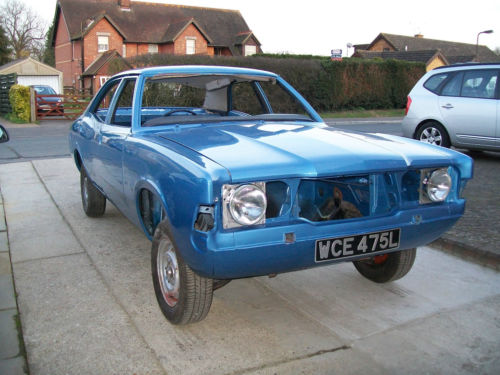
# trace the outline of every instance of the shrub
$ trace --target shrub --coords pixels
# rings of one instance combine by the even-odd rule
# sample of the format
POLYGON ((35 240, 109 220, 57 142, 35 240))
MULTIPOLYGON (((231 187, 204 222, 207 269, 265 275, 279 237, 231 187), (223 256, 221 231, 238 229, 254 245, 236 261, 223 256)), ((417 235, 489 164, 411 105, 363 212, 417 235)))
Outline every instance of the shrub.
POLYGON ((24 86, 16 84, 11 87, 9 91, 9 98, 12 110, 12 114, 17 118, 26 122, 30 122, 30 92, 29 87, 24 86))

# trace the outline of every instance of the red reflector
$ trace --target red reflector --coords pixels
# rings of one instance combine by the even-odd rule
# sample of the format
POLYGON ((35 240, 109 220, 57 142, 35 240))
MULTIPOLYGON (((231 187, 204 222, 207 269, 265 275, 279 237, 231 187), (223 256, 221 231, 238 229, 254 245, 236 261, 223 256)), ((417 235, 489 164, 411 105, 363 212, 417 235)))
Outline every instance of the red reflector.
POLYGON ((412 101, 410 96, 408 96, 407 99, 406 109, 405 112, 405 116, 407 115, 411 105, 412 101))

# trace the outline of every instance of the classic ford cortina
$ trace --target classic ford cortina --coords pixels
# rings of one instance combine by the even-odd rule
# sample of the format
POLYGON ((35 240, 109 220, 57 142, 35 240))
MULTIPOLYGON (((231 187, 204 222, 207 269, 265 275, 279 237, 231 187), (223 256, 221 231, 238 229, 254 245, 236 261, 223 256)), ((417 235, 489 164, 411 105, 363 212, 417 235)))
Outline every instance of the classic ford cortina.
POLYGON ((342 131, 328 126, 296 90, 276 74, 252 69, 202 66, 171 66, 128 71, 114 76, 102 87, 81 117, 74 122, 70 134, 70 147, 80 174, 83 209, 88 216, 99 217, 104 214, 107 200, 111 202, 152 241, 151 259, 153 284, 161 311, 174 325, 199 321, 206 316, 211 306, 213 291, 235 278, 268 275, 350 261, 365 278, 381 283, 396 280, 408 273, 414 262, 417 247, 433 241, 454 224, 464 212, 463 188, 472 175, 472 159, 458 152, 395 136, 342 131))

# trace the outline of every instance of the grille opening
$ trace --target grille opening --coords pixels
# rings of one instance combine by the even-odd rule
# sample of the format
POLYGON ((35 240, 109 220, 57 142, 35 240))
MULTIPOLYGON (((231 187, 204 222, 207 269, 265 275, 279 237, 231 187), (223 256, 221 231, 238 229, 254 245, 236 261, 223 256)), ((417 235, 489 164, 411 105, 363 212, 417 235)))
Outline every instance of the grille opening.
POLYGON ((420 170, 415 170, 413 171, 409 171, 404 174, 402 178, 402 196, 404 201, 408 201, 410 202, 419 200, 420 192, 419 194, 420 184, 420 170))
POLYGON ((368 216, 370 211, 370 185, 368 176, 315 180, 305 180, 301 181, 298 191, 298 200, 299 216, 314 222, 347 219, 368 216))
POLYGON ((286 183, 278 181, 266 183, 266 193, 267 203, 266 214, 266 218, 273 218, 278 217, 282 215, 288 210, 289 206, 289 187, 286 183))

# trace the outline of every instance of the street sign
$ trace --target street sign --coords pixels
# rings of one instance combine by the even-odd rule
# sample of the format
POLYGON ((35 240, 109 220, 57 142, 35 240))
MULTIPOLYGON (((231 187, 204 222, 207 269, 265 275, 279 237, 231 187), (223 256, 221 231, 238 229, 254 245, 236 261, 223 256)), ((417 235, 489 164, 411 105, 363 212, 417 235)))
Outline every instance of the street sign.
POLYGON ((332 49, 331 52, 331 60, 338 61, 342 61, 342 49, 332 49))

